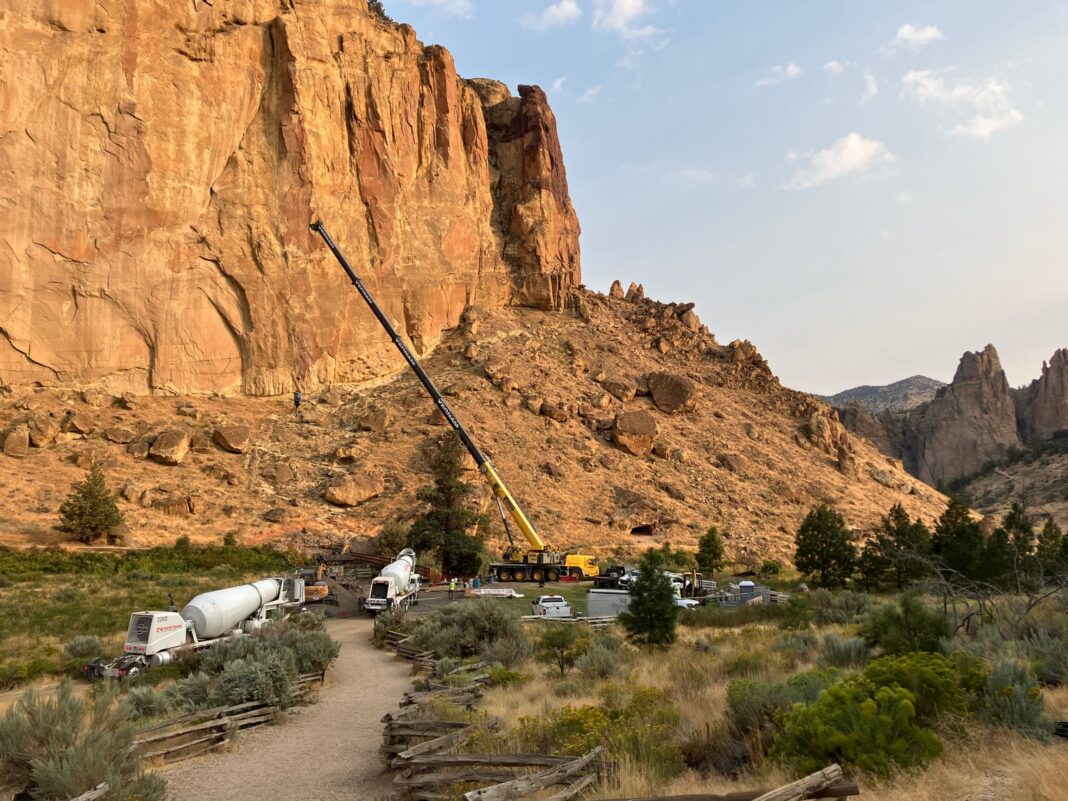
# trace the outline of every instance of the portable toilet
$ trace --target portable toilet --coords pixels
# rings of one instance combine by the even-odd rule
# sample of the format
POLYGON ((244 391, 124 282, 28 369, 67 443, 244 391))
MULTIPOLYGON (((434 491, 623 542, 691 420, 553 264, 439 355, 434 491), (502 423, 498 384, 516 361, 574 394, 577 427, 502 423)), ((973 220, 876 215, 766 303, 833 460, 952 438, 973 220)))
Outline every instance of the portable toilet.
POLYGON ((748 603, 754 599, 756 595, 756 587, 753 581, 749 580, 743 580, 739 582, 739 593, 741 602, 744 604, 748 603))

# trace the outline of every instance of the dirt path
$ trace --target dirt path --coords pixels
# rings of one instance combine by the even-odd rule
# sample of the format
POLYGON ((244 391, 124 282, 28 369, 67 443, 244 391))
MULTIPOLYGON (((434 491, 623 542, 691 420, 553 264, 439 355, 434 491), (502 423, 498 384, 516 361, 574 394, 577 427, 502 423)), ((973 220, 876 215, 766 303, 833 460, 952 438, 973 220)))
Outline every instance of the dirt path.
POLYGON ((264 726, 243 734, 231 751, 192 759, 161 771, 168 782, 170 801, 262 801, 266 799, 299 798, 323 801, 363 799, 367 801, 389 792, 389 777, 384 774, 378 751, 381 741, 381 716, 397 705, 403 692, 412 687, 406 666, 387 652, 375 650, 370 644, 371 620, 363 618, 328 621, 328 632, 342 644, 341 653, 328 674, 327 686, 320 692, 318 704, 299 709, 283 726, 264 726))

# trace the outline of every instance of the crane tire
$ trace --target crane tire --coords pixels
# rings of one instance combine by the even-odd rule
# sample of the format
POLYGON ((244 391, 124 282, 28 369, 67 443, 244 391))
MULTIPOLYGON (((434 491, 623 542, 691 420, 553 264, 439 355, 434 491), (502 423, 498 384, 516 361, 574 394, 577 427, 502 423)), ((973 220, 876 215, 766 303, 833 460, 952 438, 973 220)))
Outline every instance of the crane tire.
POLYGON ((536 569, 531 572, 531 580, 535 582, 540 582, 544 579, 544 575, 543 571, 539 569, 536 569))
POLYGON ((507 569, 502 568, 497 570, 497 577, 498 581, 503 582, 509 582, 512 580, 512 576, 511 571, 507 569))
POLYGON ((571 577, 577 580, 582 580, 583 576, 581 569, 577 568, 572 568, 569 573, 571 577))
POLYGON ((556 582, 558 579, 558 573, 554 570, 549 570, 547 574, 547 580, 550 582, 556 582))
POLYGON ((526 574, 525 570, 520 569, 515 571, 514 576, 516 582, 522 582, 526 580, 526 574))

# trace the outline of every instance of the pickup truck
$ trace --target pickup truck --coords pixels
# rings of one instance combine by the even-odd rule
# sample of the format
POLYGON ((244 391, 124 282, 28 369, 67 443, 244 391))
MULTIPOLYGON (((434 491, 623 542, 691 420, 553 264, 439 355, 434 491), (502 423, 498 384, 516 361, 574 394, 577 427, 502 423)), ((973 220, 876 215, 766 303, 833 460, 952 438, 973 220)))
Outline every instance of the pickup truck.
POLYGON ((569 604, 562 596, 556 595, 539 596, 532 604, 532 615, 550 618, 569 618, 573 617, 573 611, 569 604))

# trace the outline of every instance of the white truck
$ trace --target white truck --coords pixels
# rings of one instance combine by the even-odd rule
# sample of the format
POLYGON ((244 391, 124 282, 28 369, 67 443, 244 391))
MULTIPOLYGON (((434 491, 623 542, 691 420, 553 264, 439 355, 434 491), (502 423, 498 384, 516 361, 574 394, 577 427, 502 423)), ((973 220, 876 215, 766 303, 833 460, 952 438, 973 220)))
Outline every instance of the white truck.
POLYGON ((381 570, 379 576, 373 579, 364 606, 369 613, 374 614, 389 610, 406 610, 411 605, 418 604, 418 594, 420 587, 420 576, 415 572, 416 554, 411 548, 405 548, 398 555, 395 561, 389 564, 381 570))
POLYGON ((532 615, 536 617, 555 618, 571 618, 574 616, 571 606, 562 596, 556 595, 539 596, 532 604, 532 615))
POLYGON ((134 678, 147 669, 172 663, 182 651, 206 648, 221 640, 256 631, 269 620, 283 619, 304 605, 304 579, 290 577, 271 577, 247 584, 204 593, 195 597, 179 612, 173 607, 168 611, 142 611, 132 613, 122 656, 109 661, 102 658, 94 659, 83 668, 84 675, 91 680, 103 678, 134 678))

